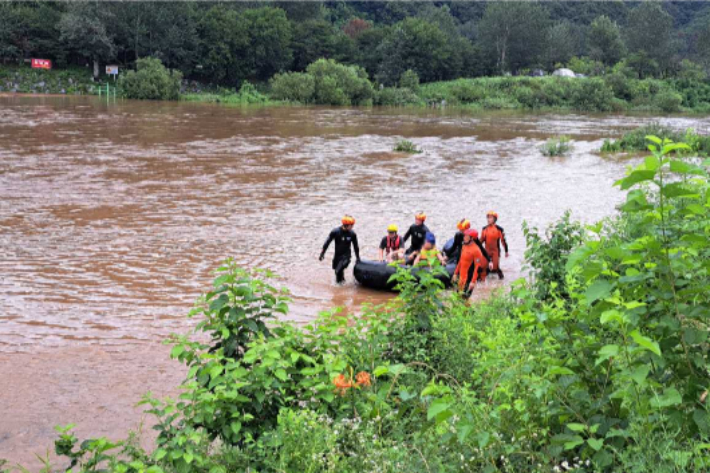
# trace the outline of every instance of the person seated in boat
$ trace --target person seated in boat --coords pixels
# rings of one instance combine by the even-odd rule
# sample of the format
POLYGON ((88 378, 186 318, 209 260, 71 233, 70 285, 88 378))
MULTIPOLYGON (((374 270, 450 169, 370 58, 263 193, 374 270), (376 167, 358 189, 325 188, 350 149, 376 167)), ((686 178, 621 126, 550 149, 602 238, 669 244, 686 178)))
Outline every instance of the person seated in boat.
POLYGON ((415 223, 410 226, 403 238, 405 244, 411 236, 411 244, 405 253, 407 262, 410 263, 415 260, 418 253, 425 243, 425 238, 429 230, 425 224, 426 214, 422 211, 420 211, 415 214, 415 223))
POLYGON ((403 259, 405 250, 404 242, 398 233, 398 227, 394 224, 390 224, 387 229, 387 235, 383 237, 379 247, 379 255, 378 260, 389 263, 403 259))
POLYGON ((453 275, 452 280, 453 285, 458 283, 458 289, 464 298, 468 299, 475 287, 477 281, 481 280, 485 277, 488 264, 488 261, 481 250, 480 243, 477 243, 478 239, 478 232, 474 229, 467 229, 464 233, 461 253, 460 258, 453 275))
POLYGON ((420 262, 425 263, 431 266, 437 258, 442 265, 446 264, 444 257, 436 247, 436 239, 434 234, 428 231, 425 237, 425 241, 421 249, 418 253, 414 261, 414 266, 420 265, 420 262))
POLYGON ((332 230, 324 244, 319 258, 320 262, 324 260, 326 252, 331 242, 335 242, 335 250, 332 262, 332 268, 335 272, 337 284, 343 284, 345 281, 344 271, 349 266, 352 257, 351 246, 355 253, 356 262, 360 262, 359 246, 357 236, 353 230, 355 219, 347 214, 341 221, 341 226, 332 230))
POLYGON ((454 263, 458 261, 459 259, 463 243, 464 232, 469 229, 471 225, 469 220, 464 218, 460 220, 457 224, 457 231, 454 237, 452 246, 443 250, 447 261, 454 263))
POLYGON ((491 267, 488 273, 494 273, 498 274, 500 280, 504 279, 504 275, 500 267, 501 242, 505 252, 505 257, 508 258, 509 254, 507 241, 505 237, 504 229, 497 224, 498 218, 498 214, 494 211, 489 211, 486 216, 488 224, 482 229, 481 235, 481 239, 485 248, 490 256, 491 267))

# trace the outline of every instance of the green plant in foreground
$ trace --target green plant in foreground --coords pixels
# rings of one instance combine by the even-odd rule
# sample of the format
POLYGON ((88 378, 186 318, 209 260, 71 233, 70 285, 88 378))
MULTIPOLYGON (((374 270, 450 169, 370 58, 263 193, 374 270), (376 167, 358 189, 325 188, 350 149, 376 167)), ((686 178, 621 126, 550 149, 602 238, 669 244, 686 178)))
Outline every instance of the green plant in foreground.
POLYGON ((396 152, 402 152, 412 154, 417 154, 423 152, 416 145, 416 144, 408 140, 400 140, 395 146, 393 150, 396 152))
POLYGON ((559 136, 559 137, 548 139, 544 144, 540 146, 540 150, 543 155, 551 157, 560 156, 567 154, 572 148, 570 144, 570 138, 567 136, 559 136))

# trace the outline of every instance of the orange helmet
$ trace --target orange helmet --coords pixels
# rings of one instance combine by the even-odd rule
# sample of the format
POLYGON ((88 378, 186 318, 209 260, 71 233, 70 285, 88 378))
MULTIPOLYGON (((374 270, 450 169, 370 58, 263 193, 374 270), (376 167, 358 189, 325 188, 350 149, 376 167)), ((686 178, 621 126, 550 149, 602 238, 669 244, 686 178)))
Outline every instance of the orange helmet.
POLYGON ((457 223, 457 228, 462 232, 470 228, 471 224, 470 223, 466 218, 462 219, 457 223))
POLYGON ((471 237, 472 238, 477 239, 478 237, 478 232, 476 229, 472 229, 470 228, 466 230, 465 229, 464 235, 467 235, 471 237))
POLYGON ((343 225, 353 225, 355 224, 355 220, 352 216, 346 215, 342 218, 342 220, 341 221, 343 225))
POLYGON ((493 216, 497 221, 498 217, 498 214, 494 211, 491 210, 487 212, 486 216, 493 216))
POLYGON ((426 214, 422 211, 420 211, 415 214, 415 219, 418 220, 425 221, 426 219, 426 214))

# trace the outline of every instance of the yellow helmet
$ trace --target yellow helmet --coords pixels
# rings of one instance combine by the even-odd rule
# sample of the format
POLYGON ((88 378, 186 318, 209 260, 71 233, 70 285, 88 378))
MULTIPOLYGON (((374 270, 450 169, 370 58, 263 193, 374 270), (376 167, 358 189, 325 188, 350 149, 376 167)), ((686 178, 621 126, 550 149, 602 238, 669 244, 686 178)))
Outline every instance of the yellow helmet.
POLYGON ((397 232, 398 230, 398 226, 394 224, 390 224, 387 228, 387 231, 390 232, 397 232))

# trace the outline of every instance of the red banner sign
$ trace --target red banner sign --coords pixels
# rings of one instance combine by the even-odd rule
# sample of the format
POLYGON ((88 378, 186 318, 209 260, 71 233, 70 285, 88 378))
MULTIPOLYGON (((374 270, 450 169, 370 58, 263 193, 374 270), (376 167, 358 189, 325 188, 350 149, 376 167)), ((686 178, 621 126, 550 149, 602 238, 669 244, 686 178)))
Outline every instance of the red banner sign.
POLYGON ((31 68, 46 69, 51 69, 52 65, 51 60, 33 58, 31 61, 31 68))

